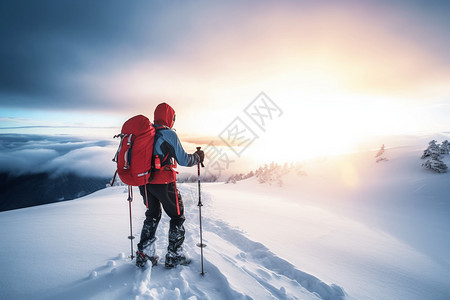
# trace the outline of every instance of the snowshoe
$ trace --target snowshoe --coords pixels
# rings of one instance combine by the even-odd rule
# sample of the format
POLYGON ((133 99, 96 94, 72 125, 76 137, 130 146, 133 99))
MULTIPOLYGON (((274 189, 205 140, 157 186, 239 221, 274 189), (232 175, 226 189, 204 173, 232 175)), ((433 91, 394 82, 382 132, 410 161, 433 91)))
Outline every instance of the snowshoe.
POLYGON ((136 253, 136 266, 143 268, 145 267, 147 261, 150 260, 152 266, 158 265, 157 264, 159 258, 156 254, 155 242, 157 241, 156 237, 152 238, 154 239, 148 240, 147 240, 143 247, 141 244, 138 244, 138 250, 136 253))
POLYGON ((150 261, 151 265, 153 266, 157 265, 159 257, 157 256, 149 256, 145 254, 145 253, 141 251, 137 251, 136 254, 136 266, 142 268, 144 268, 146 265, 147 261, 150 261))
POLYGON ((166 255, 165 263, 165 267, 169 269, 176 267, 178 265, 186 265, 190 264, 191 260, 192 259, 188 258, 183 254, 179 254, 171 252, 168 252, 166 255))

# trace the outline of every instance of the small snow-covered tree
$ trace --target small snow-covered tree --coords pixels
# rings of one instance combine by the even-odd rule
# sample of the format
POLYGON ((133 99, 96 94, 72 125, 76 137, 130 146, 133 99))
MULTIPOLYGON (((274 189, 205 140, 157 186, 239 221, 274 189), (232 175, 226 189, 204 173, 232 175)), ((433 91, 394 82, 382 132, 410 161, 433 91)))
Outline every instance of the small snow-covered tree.
POLYGON ((260 183, 266 183, 268 178, 268 167, 266 163, 264 166, 265 167, 260 167, 257 172, 257 176, 259 184, 260 183))
POLYGON ((227 184, 231 182, 231 183, 236 184, 237 181, 240 181, 246 178, 244 177, 243 173, 238 173, 240 174, 235 174, 231 176, 227 179, 225 183, 227 184))
POLYGON ((434 153, 440 153, 439 146, 440 145, 436 144, 436 140, 433 140, 429 142, 429 146, 428 147, 424 152, 421 158, 423 159, 431 156, 433 152, 434 153))
POLYGON ((450 146, 448 140, 444 140, 440 146, 439 149, 440 147, 440 154, 449 154, 450 146))
POLYGON ((303 165, 297 162, 285 163, 282 166, 277 163, 273 162, 270 165, 266 164, 262 167, 259 167, 256 171, 251 171, 245 174, 244 173, 234 174, 227 178, 225 181, 226 184, 231 183, 235 184, 238 181, 244 180, 252 177, 256 177, 257 181, 261 183, 272 185, 273 184, 283 185, 283 178, 286 176, 306 176, 307 174, 303 169, 303 165))
POLYGON ((385 146, 383 143, 380 149, 377 153, 375 157, 376 158, 376 162, 385 161, 389 160, 385 157, 383 157, 383 155, 385 151, 385 146))
MULTIPOLYGON (((282 177, 289 172, 289 169, 284 168, 274 162, 272 162, 269 166, 265 165, 264 168, 260 168, 256 171, 255 175, 258 179, 259 184, 260 183, 266 183, 270 185, 274 183, 276 183, 281 186, 282 184, 282 177)), ((288 166, 287 164, 284 166, 288 166)))
POLYGON ((430 159, 429 159, 423 164, 421 165, 428 169, 441 173, 443 173, 447 172, 448 167, 447 166, 437 155, 433 154, 430 159))
POLYGON ((385 150, 385 146, 383 143, 380 149, 377 153, 375 157, 378 157, 384 154, 385 150))
POLYGON ((307 174, 303 169, 303 164, 299 163, 298 162, 295 166, 295 172, 297 176, 307 176, 307 174))
POLYGON ((443 173, 447 172, 447 166, 441 159, 441 148, 438 144, 437 145, 435 140, 433 140, 429 142, 429 147, 425 150, 423 156, 422 154, 422 158, 429 158, 426 162, 421 165, 425 167, 426 168, 432 170, 436 172, 443 173))

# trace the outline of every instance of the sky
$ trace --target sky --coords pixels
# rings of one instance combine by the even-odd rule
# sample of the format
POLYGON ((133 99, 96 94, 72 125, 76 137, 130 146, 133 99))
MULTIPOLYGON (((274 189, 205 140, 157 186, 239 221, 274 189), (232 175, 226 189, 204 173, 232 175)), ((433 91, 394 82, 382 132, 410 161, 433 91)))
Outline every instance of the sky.
POLYGON ((125 120, 136 114, 143 114, 152 119, 154 107, 161 102, 168 102, 177 112, 176 130, 189 150, 195 150, 195 145, 217 145, 230 147, 229 154, 237 159, 245 154, 265 158, 283 155, 287 159, 299 159, 317 154, 329 154, 351 151, 361 140, 373 135, 418 134, 449 131, 450 122, 450 4, 446 1, 189 1, 66 1, 46 0, 38 1, 18 1, 3 2, 0 14, 0 134, 65 134, 83 136, 88 135, 107 140, 118 131, 125 120), (313 144, 322 151, 306 149, 313 144), (244 131, 247 137, 235 135, 244 131))

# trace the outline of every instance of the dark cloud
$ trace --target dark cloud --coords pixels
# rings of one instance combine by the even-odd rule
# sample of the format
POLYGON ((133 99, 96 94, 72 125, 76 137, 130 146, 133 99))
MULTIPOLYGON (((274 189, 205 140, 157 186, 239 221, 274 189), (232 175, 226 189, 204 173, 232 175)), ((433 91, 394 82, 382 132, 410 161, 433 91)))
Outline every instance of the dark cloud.
POLYGON ((114 164, 111 160, 114 155, 116 144, 112 141, 103 140, 83 141, 77 137, 63 136, 27 135, 11 134, 0 134, 0 173, 6 172, 12 175, 35 174, 43 172, 56 175, 70 173, 82 176, 99 177, 105 177, 112 176, 115 168, 114 164))
POLYGON ((149 1, 78 1, 74 0, 64 1, 51 0, 37 1, 19 1, 3 2, 0 11, 0 36, 2 43, 0 50, 0 97, 4 106, 53 107, 60 108, 83 105, 94 105, 98 101, 104 101, 108 99, 99 99, 80 78, 135 57, 143 52, 151 53, 158 49, 148 42, 156 37, 153 22, 157 22, 160 7, 149 1))
MULTIPOLYGON (((198 40, 220 40, 221 33, 231 30, 235 36, 241 34, 241 24, 263 6, 272 6, 275 13, 278 9, 301 11, 311 5, 301 1, 287 1, 282 3, 265 1, 249 1, 243 4, 237 1, 223 2, 193 1, 186 3, 179 1, 174 2, 138 0, 133 1, 113 0, 80 1, 76 0, 44 0, 40 1, 26 0, 3 1, 0 11, 0 96, 2 106, 15 107, 65 109, 84 108, 113 109, 125 101, 101 92, 111 84, 105 77, 129 65, 139 65, 140 59, 150 58, 155 61, 171 52, 176 57, 189 59, 203 49, 198 40)), ((424 36, 431 36, 424 41, 437 55, 448 59, 448 48, 450 44, 448 37, 449 16, 448 1, 433 2, 417 1, 382 1, 387 13, 393 6, 420 21, 420 28, 401 27, 397 35, 415 35, 417 31, 424 31, 416 38, 422 42, 424 36), (432 35, 436 31, 441 38, 436 40, 432 35)), ((357 5, 367 8, 365 2, 348 0, 346 6, 353 8, 357 5)), ((312 9, 318 9, 327 6, 319 0, 312 9)), ((260 28, 271 28, 272 24, 265 24, 262 17, 260 28)), ((163 96, 168 91, 160 91, 155 87, 155 95, 163 96)), ((216 60, 230 60, 230 57, 217 57, 216 60)), ((165 70, 171 66, 163 65, 160 69, 165 70)), ((382 18, 376 26, 383 26, 382 18)), ((237 50, 244 46, 237 44, 237 50)))

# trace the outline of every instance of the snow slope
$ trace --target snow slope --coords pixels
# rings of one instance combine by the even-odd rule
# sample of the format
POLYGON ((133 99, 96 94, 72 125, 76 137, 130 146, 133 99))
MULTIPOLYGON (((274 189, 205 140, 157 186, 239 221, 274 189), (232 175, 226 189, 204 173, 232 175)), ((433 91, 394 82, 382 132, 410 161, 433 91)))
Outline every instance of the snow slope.
MULTIPOLYGON (((386 155, 389 161, 376 163, 374 157, 377 151, 311 161, 303 165, 307 176, 299 177, 283 177, 283 186, 258 184, 255 178, 228 185, 218 184, 206 186, 205 190, 212 196, 206 202, 215 208, 210 210, 214 218, 222 219, 244 230, 250 239, 261 241, 272 251, 298 268, 327 282, 333 282, 344 288, 348 294, 358 299, 450 299, 450 196, 450 173, 442 174, 434 173, 421 167, 424 160, 419 159, 424 148, 413 146, 388 149, 386 155), (247 212, 244 219, 241 212, 247 212)), ((443 159, 450 166, 450 157, 443 159)))
MULTIPOLYGON (((184 196, 187 220, 185 224, 187 231, 185 250, 194 261, 190 266, 167 270, 161 265, 144 271, 138 270, 128 256, 130 252, 128 208, 124 186, 109 188, 77 200, 0 213, 0 238, 3 242, 0 252, 1 278, 0 299, 275 299, 340 299, 344 295, 342 289, 337 286, 326 284, 314 276, 304 273, 288 262, 278 257, 262 244, 248 239, 242 232, 223 222, 208 217, 204 217, 205 254, 205 277, 200 276, 200 255, 197 247, 198 237, 197 193, 194 187, 180 185, 180 189, 184 196)), ((133 205, 134 233, 139 232, 143 220, 144 206, 137 195, 133 205)), ((157 249, 162 258, 167 241, 168 220, 163 217, 157 235, 159 239, 157 249)))
MULTIPOLYGON (((253 178, 233 184, 213 183, 203 185, 203 216, 205 251, 205 277, 200 275, 200 250, 194 245, 199 241, 197 184, 179 184, 186 208, 186 253, 194 259, 191 265, 167 271, 162 265, 144 271, 138 270, 130 259, 129 222, 127 195, 124 187, 111 187, 76 200, 0 213, 0 267, 0 299, 344 299, 450 299, 450 227, 449 174, 435 174, 421 167, 421 148, 409 146, 386 150, 387 162, 375 163, 375 151, 313 161, 305 164, 306 176, 283 177, 283 186, 260 184, 253 178)), ((139 236, 145 209, 136 188, 133 206, 133 233, 139 236)), ((157 232, 158 241, 157 250, 162 258, 167 244, 168 220, 164 215, 157 232)))

